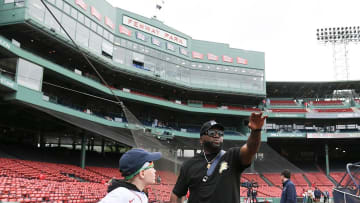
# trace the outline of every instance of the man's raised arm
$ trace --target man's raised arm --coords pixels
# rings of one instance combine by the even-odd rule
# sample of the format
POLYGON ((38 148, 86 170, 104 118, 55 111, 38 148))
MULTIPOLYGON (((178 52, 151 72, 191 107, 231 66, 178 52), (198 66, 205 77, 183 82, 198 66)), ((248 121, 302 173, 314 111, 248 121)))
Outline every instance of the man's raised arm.
POLYGON ((268 116, 262 116, 262 113, 252 113, 250 117, 248 126, 251 130, 251 133, 246 143, 242 146, 240 150, 242 162, 243 165, 247 165, 251 164, 252 159, 258 150, 260 146, 261 140, 261 130, 265 120, 268 116))

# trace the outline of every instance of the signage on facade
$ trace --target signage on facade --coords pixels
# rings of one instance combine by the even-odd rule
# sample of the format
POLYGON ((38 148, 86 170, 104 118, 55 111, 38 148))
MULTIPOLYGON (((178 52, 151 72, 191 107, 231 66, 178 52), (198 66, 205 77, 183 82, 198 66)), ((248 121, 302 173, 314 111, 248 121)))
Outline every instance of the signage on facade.
POLYGON ((192 57, 198 59, 203 59, 203 54, 198 52, 193 51, 192 53, 192 57))
POLYGON ((168 50, 175 51, 175 47, 170 43, 167 43, 167 48, 168 50))
POLYGON ((225 55, 223 55, 222 58, 224 62, 232 63, 233 62, 233 58, 225 55))
POLYGON ((187 56, 188 54, 187 50, 183 48, 180 47, 180 53, 183 55, 187 56))
POLYGON ((105 24, 109 26, 110 28, 114 29, 115 27, 114 23, 111 21, 111 19, 106 16, 105 17, 105 24))
POLYGON ((238 64, 242 64, 247 65, 248 64, 248 60, 240 57, 237 57, 237 62, 238 64))
POLYGON ((269 132, 268 137, 275 138, 275 137, 278 138, 304 138, 306 137, 305 133, 270 133, 269 132))
POLYGON ((360 133, 307 133, 307 138, 310 139, 314 138, 321 139, 328 139, 345 138, 360 138, 360 133))
POLYGON ((218 56, 215 55, 211 53, 208 53, 207 56, 208 60, 218 61, 218 56))
POLYGON ((160 40, 156 39, 157 38, 152 37, 152 44, 157 45, 155 46, 160 46, 161 44, 160 40))
POLYGON ((96 17, 100 22, 101 19, 101 14, 97 11, 95 7, 91 6, 91 14, 96 17))
POLYGON ((119 32, 126 35, 131 36, 131 30, 130 30, 125 27, 121 25, 119 25, 119 32))
POLYGON ((82 0, 75 0, 75 3, 85 10, 87 10, 87 6, 85 2, 82 0))
POLYGON ((123 24, 128 26, 139 30, 156 36, 158 37, 174 43, 178 44, 182 46, 187 47, 187 41, 186 39, 181 37, 174 34, 172 34, 163 30, 150 25, 137 20, 129 17, 127 16, 123 16, 123 24))
POLYGON ((142 41, 146 41, 146 39, 145 35, 140 32, 136 32, 136 38, 142 40, 142 41))

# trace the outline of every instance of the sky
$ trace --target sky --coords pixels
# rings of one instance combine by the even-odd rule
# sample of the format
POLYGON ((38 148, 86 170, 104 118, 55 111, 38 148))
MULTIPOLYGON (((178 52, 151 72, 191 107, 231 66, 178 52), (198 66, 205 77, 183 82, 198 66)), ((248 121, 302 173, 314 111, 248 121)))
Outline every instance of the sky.
MULTIPOLYGON (((333 44, 320 44, 315 37, 317 28, 334 27, 360 26, 360 1, 356 0, 229 0, 165 0, 162 9, 157 13, 155 7, 160 0, 106 0, 112 5, 138 14, 149 18, 155 15, 167 25, 190 36, 195 39, 229 44, 233 48, 265 52, 265 73, 266 81, 332 81, 336 80, 333 62, 333 44)), ((349 80, 360 80, 360 44, 351 43, 347 46, 348 54, 348 69, 350 73, 349 80)), ((340 49, 340 53, 344 53, 344 48, 340 49)))

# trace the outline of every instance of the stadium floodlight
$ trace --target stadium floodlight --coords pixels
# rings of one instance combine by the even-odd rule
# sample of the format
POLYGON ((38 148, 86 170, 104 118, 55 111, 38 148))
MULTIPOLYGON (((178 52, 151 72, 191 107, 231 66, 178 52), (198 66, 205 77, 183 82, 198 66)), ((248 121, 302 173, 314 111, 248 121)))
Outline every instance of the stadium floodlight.
POLYGON ((335 43, 354 42, 359 42, 360 40, 360 26, 355 26, 351 27, 344 27, 322 28, 318 28, 316 33, 318 41, 324 43, 335 43))
POLYGON ((348 64, 348 52, 347 45, 350 43, 355 43, 360 42, 360 26, 347 26, 343 27, 332 27, 318 28, 316 33, 317 41, 323 44, 329 44, 333 45, 333 56, 334 76, 335 80, 348 80, 350 74, 348 64))

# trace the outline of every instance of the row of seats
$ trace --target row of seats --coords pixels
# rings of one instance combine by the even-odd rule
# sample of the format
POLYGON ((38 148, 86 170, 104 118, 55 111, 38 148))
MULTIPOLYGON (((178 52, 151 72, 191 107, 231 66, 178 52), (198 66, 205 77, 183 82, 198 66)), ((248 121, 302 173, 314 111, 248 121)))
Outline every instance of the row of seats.
POLYGON ((343 172, 331 172, 330 175, 337 183, 341 183, 340 182, 344 176, 346 174, 343 172))
POLYGON ((77 166, 65 164, 50 163, 31 161, 15 159, 0 158, 0 172, 0 176, 17 177, 32 179, 37 179, 41 174, 41 178, 43 179, 62 182, 75 182, 81 180, 92 182, 96 182, 100 183, 106 181, 108 178, 96 173, 89 170, 85 170, 77 166), (75 176, 77 178, 71 178, 75 176))
MULTIPOLYGON (((339 100, 327 101, 322 100, 320 101, 310 101, 309 104, 315 106, 320 106, 333 105, 337 106, 338 105, 344 105, 344 103, 343 102, 339 100)), ((273 106, 295 106, 299 104, 293 100, 270 100, 270 105, 273 106)))
MULTIPOLYGON (((95 202, 102 198, 106 193, 107 187, 107 182, 112 178, 123 178, 117 168, 89 167, 83 169, 79 167, 71 165, 21 160, 16 159, 0 158, 0 201, 11 201, 30 202, 47 201, 54 202, 58 201, 63 202, 95 202), (73 174, 75 177, 69 177, 65 174, 73 174), (42 178, 39 174, 43 175, 42 178)), ((279 173, 263 173, 264 177, 276 186, 270 186, 261 178, 259 174, 245 173, 241 177, 241 182, 252 181, 258 182, 259 186, 258 190, 259 196, 266 197, 279 197, 281 193, 281 182, 279 173)), ((176 181, 177 177, 174 173, 167 171, 158 171, 157 173, 161 178, 161 182, 147 187, 150 201, 159 201, 168 202, 170 199, 171 192, 176 181)), ((325 189, 333 187, 332 183, 323 173, 318 172, 314 173, 303 173, 314 185, 325 189)), ((294 173, 291 178, 298 188, 297 192, 300 197, 302 188, 308 188, 308 184, 304 178, 302 173, 294 173)), ((242 187, 241 192, 243 193, 247 189, 242 187)))
POLYGON ((305 173, 306 177, 308 178, 311 183, 317 186, 334 186, 334 185, 326 176, 326 175, 320 172, 307 172, 309 173, 305 173))
POLYGON ((232 110, 247 111, 252 111, 259 112, 262 111, 258 108, 246 108, 242 107, 228 106, 227 109, 232 110))
POLYGON ((159 96, 156 96, 143 93, 132 91, 131 92, 132 94, 136 94, 137 95, 149 97, 161 100, 167 100, 159 96))
MULTIPOLYGON (((307 187, 308 185, 307 181, 305 180, 304 176, 306 176, 309 181, 310 181, 312 185, 321 186, 333 186, 333 184, 323 173, 319 172, 311 172, 307 173, 293 173, 291 179, 294 184, 298 186, 302 186, 307 187)), ((264 177, 270 181, 272 183, 277 186, 281 186, 282 184, 280 177, 280 175, 276 173, 263 173, 264 177)))
MULTIPOLYGON (((272 197, 280 197, 281 195, 282 190, 278 187, 268 186, 264 186, 262 185, 257 188, 254 188, 257 190, 258 196, 259 197, 263 197, 267 198, 272 197)), ((247 197, 247 193, 248 189, 243 187, 241 187, 240 190, 240 195, 243 197, 247 197)))
POLYGON ((297 105, 297 103, 293 100, 270 100, 270 105, 275 105, 273 106, 279 105, 283 105, 290 106, 297 105))
POLYGON ((174 187, 174 184, 154 184, 156 185, 151 185, 147 187, 149 202, 156 201, 165 202, 169 202, 173 187, 174 187))
MULTIPOLYGON (((260 109, 256 108, 248 108, 240 107, 230 106, 226 106, 227 109, 243 111, 261 111, 260 109)), ((134 91, 129 91, 133 94, 135 94, 137 95, 149 97, 161 100, 168 101, 164 98, 159 96, 151 95, 134 91)), ((203 106, 201 107, 206 108, 221 108, 215 104, 209 104, 205 103, 201 105, 203 106)), ((186 103, 181 102, 181 104, 186 105, 186 103)), ((172 102, 176 103, 178 102, 174 101, 172 102)))
POLYGON ((161 183, 164 184, 175 184, 176 180, 177 180, 177 176, 173 173, 168 171, 157 171, 157 173, 160 177, 161 179, 161 183))
MULTIPOLYGON (((278 108, 273 108, 268 110, 274 113, 305 113, 309 112, 305 109, 298 109, 278 108)), ((352 108, 339 108, 335 109, 311 109, 315 112, 322 113, 333 113, 350 112, 354 112, 352 108)))
POLYGON ((334 100, 332 101, 310 101, 310 105, 311 104, 315 106, 331 105, 344 105, 342 101, 338 100, 334 100))
POLYGON ((62 182, 45 180, 33 179, 20 178, 8 177, 0 177, 0 201, 21 202, 96 202, 100 200, 105 195, 107 190, 106 185, 98 183, 80 182, 62 182))
POLYGON ((283 108, 279 109, 278 108, 276 109, 273 108, 268 110, 272 111, 270 112, 277 113, 307 113, 307 110, 305 109, 294 109, 296 108, 292 109, 281 109, 283 108))
POLYGON ((312 110, 320 113, 331 113, 336 112, 334 113, 343 112, 354 112, 353 109, 349 108, 340 108, 336 109, 314 109, 312 110))
POLYGON ((257 174, 244 173, 243 175, 242 173, 242 177, 248 181, 250 181, 254 182, 254 181, 258 183, 258 185, 263 186, 267 186, 268 184, 257 174))
POLYGON ((119 169, 115 168, 96 167, 92 166, 87 166, 86 169, 90 171, 94 172, 109 179, 115 178, 116 179, 123 179, 123 177, 120 172, 119 169))

